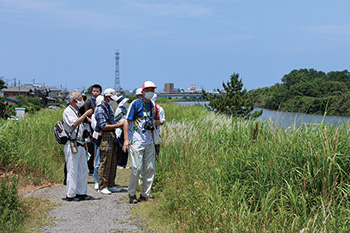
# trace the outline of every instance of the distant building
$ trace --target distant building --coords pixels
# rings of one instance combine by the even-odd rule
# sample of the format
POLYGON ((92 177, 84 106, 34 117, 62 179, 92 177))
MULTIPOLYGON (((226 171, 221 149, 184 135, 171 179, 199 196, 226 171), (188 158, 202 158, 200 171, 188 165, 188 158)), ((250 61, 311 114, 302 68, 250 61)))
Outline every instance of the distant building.
POLYGON ((27 88, 15 87, 13 88, 4 88, 2 91, 5 97, 10 97, 8 98, 16 99, 17 96, 21 96, 25 98, 32 97, 34 96, 34 92, 31 88, 27 88))
POLYGON ((164 93, 171 94, 176 93, 178 92, 174 90, 174 83, 165 83, 164 86, 164 93))

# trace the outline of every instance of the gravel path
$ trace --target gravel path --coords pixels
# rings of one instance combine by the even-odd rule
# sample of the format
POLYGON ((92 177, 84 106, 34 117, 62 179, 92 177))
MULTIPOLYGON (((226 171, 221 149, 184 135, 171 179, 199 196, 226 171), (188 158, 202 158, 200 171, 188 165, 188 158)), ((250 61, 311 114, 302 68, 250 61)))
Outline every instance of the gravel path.
POLYGON ((118 232, 141 232, 139 231, 151 232, 136 223, 138 220, 132 217, 129 213, 130 209, 136 206, 128 203, 127 192, 127 187, 122 187, 122 192, 106 195, 100 194, 93 189, 93 184, 91 181, 91 177, 89 177, 88 192, 87 194, 92 196, 93 200, 87 200, 75 202, 73 201, 69 202, 65 200, 66 190, 66 186, 60 185, 55 186, 32 191, 23 195, 48 199, 58 204, 54 209, 49 212, 48 216, 54 218, 52 225, 42 227, 41 229, 45 232, 118 232))

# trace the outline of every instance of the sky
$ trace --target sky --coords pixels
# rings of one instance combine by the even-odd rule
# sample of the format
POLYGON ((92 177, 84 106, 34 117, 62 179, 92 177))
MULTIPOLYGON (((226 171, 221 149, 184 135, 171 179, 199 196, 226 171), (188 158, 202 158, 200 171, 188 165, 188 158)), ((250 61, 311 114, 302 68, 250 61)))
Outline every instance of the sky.
POLYGON ((0 75, 10 85, 14 83, 36 83, 70 90, 87 88, 96 83, 102 84, 103 89, 114 87, 115 73, 115 53, 118 49, 120 54, 119 67, 120 84, 123 89, 130 90, 141 87, 142 83, 149 80, 154 82, 161 92, 165 83, 174 83, 175 88, 187 89, 194 83, 197 89, 211 90, 222 87, 222 83, 228 81, 233 73, 238 73, 246 90, 268 87, 281 82, 282 77, 295 69, 307 68, 325 72, 349 70, 350 52, 350 0, 296 0, 292 1, 270 0, 147 0, 99 0, 0 0, 0 75))

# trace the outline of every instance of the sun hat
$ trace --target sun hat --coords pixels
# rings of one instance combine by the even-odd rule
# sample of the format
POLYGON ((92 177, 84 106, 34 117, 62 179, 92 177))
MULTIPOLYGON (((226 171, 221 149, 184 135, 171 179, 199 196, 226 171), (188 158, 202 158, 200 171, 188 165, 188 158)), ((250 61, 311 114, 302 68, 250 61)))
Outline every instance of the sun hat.
POLYGON ((102 104, 100 103, 104 100, 104 96, 102 95, 100 95, 96 97, 96 106, 102 104))
POLYGON ((103 94, 105 95, 103 96, 108 96, 115 101, 118 99, 117 94, 116 96, 116 91, 114 89, 110 88, 109 88, 105 90, 104 90, 103 94))

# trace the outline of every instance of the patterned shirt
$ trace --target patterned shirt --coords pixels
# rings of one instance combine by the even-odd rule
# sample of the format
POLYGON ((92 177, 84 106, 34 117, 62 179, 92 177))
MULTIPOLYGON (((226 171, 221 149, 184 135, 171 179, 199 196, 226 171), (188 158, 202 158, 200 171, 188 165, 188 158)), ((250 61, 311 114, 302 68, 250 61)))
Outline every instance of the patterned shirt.
POLYGON ((126 118, 132 122, 129 124, 128 137, 129 141, 133 144, 139 144, 144 145, 153 144, 152 130, 146 130, 144 127, 147 122, 151 123, 153 127, 154 116, 153 112, 154 104, 153 102, 147 103, 140 98, 132 102, 128 110, 126 118))
POLYGON ((95 110, 95 116, 94 116, 96 120, 96 128, 100 130, 94 130, 97 131, 102 130, 106 125, 115 124, 113 109, 104 101, 102 101, 101 104, 102 105, 98 105, 95 110), (106 111, 107 109, 107 113, 106 111))

